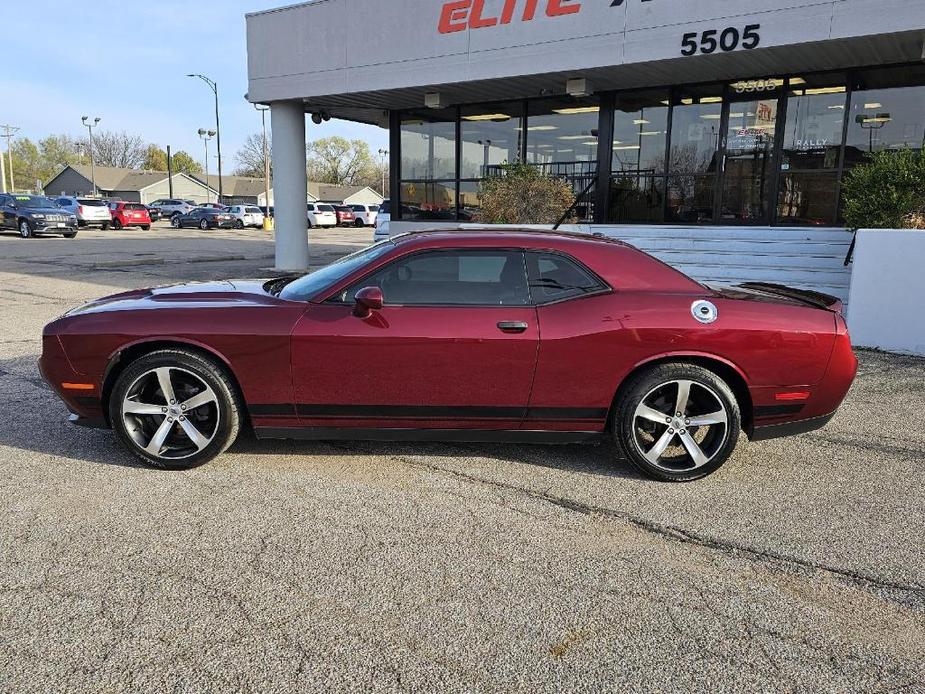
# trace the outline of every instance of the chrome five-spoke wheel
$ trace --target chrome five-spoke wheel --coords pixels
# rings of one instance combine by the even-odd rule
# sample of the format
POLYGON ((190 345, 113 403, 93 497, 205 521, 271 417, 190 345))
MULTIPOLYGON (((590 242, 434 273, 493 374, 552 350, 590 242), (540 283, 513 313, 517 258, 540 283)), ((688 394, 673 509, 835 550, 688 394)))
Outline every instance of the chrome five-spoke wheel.
POLYGON ((651 464, 669 471, 689 470, 707 465, 723 446, 727 432, 728 414, 720 398, 711 388, 690 380, 677 380, 660 385, 649 392, 635 408, 634 441, 639 451, 651 464))
POLYGON ((154 351, 135 358, 127 363, 117 377, 108 400, 109 419, 118 439, 127 450, 147 464, 161 469, 184 470, 204 464, 224 452, 236 439, 242 423, 243 408, 238 386, 232 374, 225 365, 207 355, 178 346, 154 351))
POLYGON ((196 455, 209 446, 219 429, 221 411, 216 393, 200 376, 183 368, 163 366, 148 371, 137 377, 127 390, 122 401, 122 418, 125 429, 137 446, 151 456, 168 460, 182 460, 196 455))
POLYGON ((689 481, 710 474, 726 461, 735 447, 741 428, 741 417, 737 400, 730 386, 715 373, 699 365, 684 363, 669 363, 656 366, 635 376, 626 386, 614 412, 614 435, 629 459, 645 473, 658 479, 672 481, 689 481))

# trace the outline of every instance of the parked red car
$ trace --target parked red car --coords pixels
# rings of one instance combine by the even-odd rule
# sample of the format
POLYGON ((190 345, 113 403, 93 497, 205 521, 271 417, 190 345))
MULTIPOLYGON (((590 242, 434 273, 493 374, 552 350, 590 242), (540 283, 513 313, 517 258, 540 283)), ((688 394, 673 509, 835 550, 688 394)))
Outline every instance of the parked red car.
POLYGON ((116 201, 110 203, 110 210, 112 217, 112 227, 117 230, 127 227, 137 226, 146 231, 150 229, 152 221, 146 206, 140 203, 116 201))
POLYGON ((338 226, 354 226, 355 224, 356 216, 354 212, 350 207, 343 205, 333 205, 337 219, 338 226))
POLYGON ((77 308, 45 327, 40 370, 80 424, 114 428, 119 441, 143 461, 160 468, 181 469, 201 464, 226 451, 246 422, 263 438, 579 442, 614 438, 631 462, 653 477, 684 482, 714 472, 731 454, 742 431, 754 441, 822 428, 838 409, 855 376, 857 366, 838 299, 808 291, 759 284, 727 289, 708 288, 627 244, 581 235, 521 231, 434 231, 394 237, 298 279, 214 282, 125 292, 77 308))

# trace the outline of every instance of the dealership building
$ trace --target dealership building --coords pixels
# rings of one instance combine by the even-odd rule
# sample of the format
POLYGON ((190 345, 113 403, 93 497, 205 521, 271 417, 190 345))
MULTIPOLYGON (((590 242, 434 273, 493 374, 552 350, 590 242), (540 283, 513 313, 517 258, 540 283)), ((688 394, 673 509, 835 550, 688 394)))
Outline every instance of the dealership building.
MULTIPOLYGON (((479 181, 499 173, 502 163, 520 161, 571 181, 579 200, 577 214, 583 221, 665 251, 684 250, 683 264, 709 264, 690 255, 691 249, 734 249, 743 239, 759 244, 785 243, 776 253, 805 264, 799 248, 835 258, 848 243, 839 210, 843 175, 876 150, 923 147, 925 140, 925 0, 387 0, 319 0, 247 16, 249 101, 271 104, 279 266, 293 269, 307 266, 304 226, 306 113, 389 127, 393 221, 434 224, 459 223, 479 218, 479 181)), ((835 264, 817 284, 837 286, 835 264)))

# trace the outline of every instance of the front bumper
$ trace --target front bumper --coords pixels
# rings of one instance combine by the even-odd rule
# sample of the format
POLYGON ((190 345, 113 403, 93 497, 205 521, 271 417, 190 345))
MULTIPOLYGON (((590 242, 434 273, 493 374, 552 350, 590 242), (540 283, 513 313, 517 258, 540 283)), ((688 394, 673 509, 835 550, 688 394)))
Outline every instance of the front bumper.
POLYGON ((77 425, 98 428, 108 428, 108 424, 100 396, 101 384, 94 381, 90 390, 75 390, 64 385, 67 384, 84 383, 88 381, 87 375, 78 372, 71 364, 57 335, 45 334, 43 338, 42 354, 38 362, 39 371, 42 377, 63 402, 70 413, 69 421, 77 425))

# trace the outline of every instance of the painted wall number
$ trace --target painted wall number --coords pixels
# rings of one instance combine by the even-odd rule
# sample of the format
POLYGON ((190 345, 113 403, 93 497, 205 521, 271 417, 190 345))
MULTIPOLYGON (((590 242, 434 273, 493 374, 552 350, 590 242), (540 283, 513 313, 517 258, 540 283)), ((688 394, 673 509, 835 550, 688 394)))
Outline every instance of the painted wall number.
POLYGON ((747 26, 741 31, 735 27, 729 27, 722 30, 717 29, 707 30, 700 33, 692 32, 684 34, 681 43, 681 55, 690 56, 697 54, 710 54, 717 51, 726 52, 734 51, 739 48, 750 50, 758 47, 760 42, 760 24, 752 24, 747 26))

